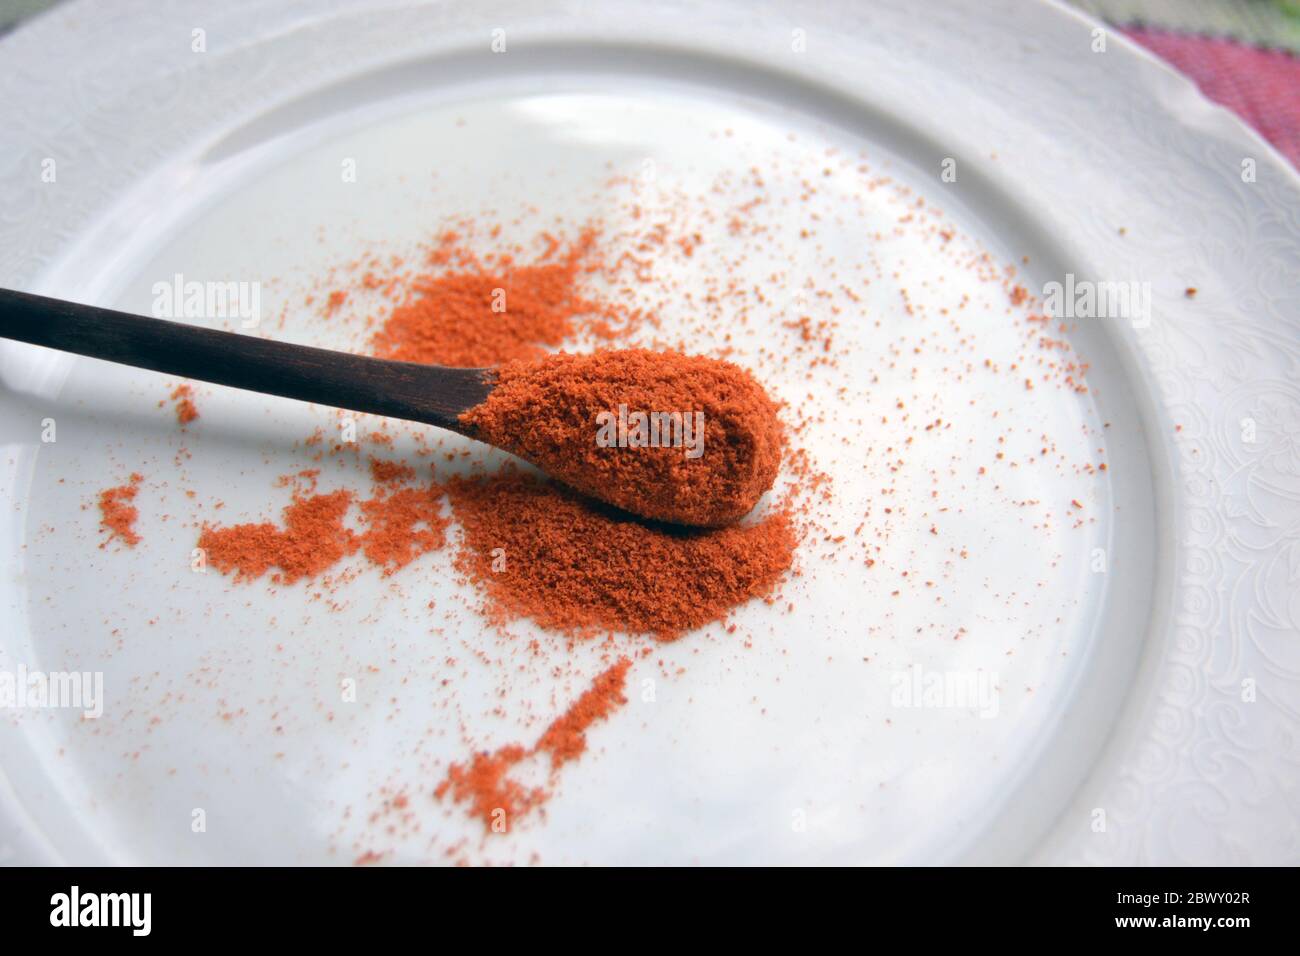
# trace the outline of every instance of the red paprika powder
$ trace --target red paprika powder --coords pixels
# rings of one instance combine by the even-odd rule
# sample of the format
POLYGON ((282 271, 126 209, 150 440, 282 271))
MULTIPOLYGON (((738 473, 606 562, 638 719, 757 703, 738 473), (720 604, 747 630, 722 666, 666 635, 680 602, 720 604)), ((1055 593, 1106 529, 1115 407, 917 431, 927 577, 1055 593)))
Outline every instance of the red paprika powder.
POLYGON ((549 799, 550 794, 545 788, 525 786, 509 776, 511 769, 531 757, 545 754, 549 759, 551 781, 565 763, 578 758, 587 748, 587 730, 627 702, 624 690, 631 660, 622 658, 596 678, 591 687, 554 721, 531 748, 513 744, 475 754, 468 765, 452 764, 444 781, 435 788, 434 795, 439 801, 449 795, 455 803, 468 803, 470 814, 481 820, 487 830, 505 832, 519 818, 549 799))
POLYGON ((316 471, 305 471, 294 477, 309 480, 308 489, 295 488, 292 502, 283 509, 283 529, 268 521, 221 527, 205 524, 197 541, 212 566, 223 573, 234 573, 236 580, 253 580, 276 568, 272 581, 289 585, 302 578, 315 576, 360 550, 370 562, 390 574, 421 555, 443 547, 448 520, 440 514, 438 495, 433 485, 402 486, 416 474, 408 465, 373 460, 370 465, 375 482, 370 498, 357 502, 365 528, 358 534, 344 523, 356 496, 346 489, 322 494, 314 494, 316 471))
POLYGON ((486 400, 460 417, 478 436, 533 463, 572 488, 646 518, 689 525, 724 526, 747 514, 773 483, 780 465, 782 441, 776 406, 749 372, 725 361, 667 351, 625 349, 584 355, 556 354, 532 363, 511 362, 496 372, 496 384, 486 400))
POLYGON ((456 233, 446 233, 430 258, 434 265, 455 264, 454 270, 418 276, 409 283, 409 299, 394 308, 371 340, 371 351, 377 356, 396 360, 463 367, 484 367, 511 361, 539 359, 548 347, 557 347, 582 330, 607 330, 599 320, 612 310, 579 294, 577 282, 581 271, 594 254, 595 233, 587 230, 563 252, 553 240, 542 259, 530 265, 517 264, 509 253, 484 259, 462 246, 456 233))
POLYGON ((98 505, 101 515, 101 526, 108 532, 109 538, 99 546, 103 547, 111 540, 118 540, 129 547, 134 547, 142 538, 135 532, 134 525, 139 513, 133 502, 143 477, 138 473, 131 473, 128 483, 100 491, 98 498, 98 505))
POLYGON ((524 616, 546 628, 586 636, 603 631, 625 631, 669 640, 718 619, 750 599, 769 596, 792 563, 797 538, 790 516, 780 511, 754 524, 707 530, 648 522, 531 475, 509 470, 483 478, 454 478, 445 485, 463 538, 456 567, 486 594, 488 615, 496 624, 524 616))

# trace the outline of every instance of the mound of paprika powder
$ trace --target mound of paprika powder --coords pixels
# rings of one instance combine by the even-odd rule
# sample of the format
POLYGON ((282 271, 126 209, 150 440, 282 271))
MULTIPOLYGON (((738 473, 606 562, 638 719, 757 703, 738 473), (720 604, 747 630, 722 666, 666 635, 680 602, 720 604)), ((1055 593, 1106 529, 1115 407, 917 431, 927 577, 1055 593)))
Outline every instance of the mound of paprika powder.
POLYGON ((716 529, 694 528, 648 522, 576 494, 555 484, 509 468, 501 472, 476 478, 454 477, 444 485, 463 536, 456 563, 461 572, 487 594, 487 614, 498 623, 526 616, 543 627, 585 637, 601 631, 621 631, 669 640, 719 619, 753 598, 769 598, 791 566, 798 537, 788 513, 776 512, 755 523, 716 529))

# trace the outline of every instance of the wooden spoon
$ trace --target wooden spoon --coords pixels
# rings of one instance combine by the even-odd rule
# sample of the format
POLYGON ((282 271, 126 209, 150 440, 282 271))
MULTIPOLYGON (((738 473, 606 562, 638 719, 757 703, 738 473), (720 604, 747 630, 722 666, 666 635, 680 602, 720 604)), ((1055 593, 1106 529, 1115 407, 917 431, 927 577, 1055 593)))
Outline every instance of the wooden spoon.
POLYGON ((218 331, 0 288, 0 337, 192 379, 340 408, 422 422, 467 435, 472 432, 459 421, 460 414, 482 403, 492 389, 491 369, 467 369, 386 360, 218 331))
MULTIPOLYGON (((658 354, 629 349, 583 357, 557 355, 539 364, 542 399, 517 402, 504 414, 487 399, 517 393, 522 372, 514 371, 513 390, 506 371, 493 368, 458 368, 385 360, 220 331, 0 289, 0 337, 202 381, 331 406, 431 424, 479 440, 524 458, 581 492, 647 519, 696 526, 723 526, 747 514, 772 485, 780 460, 781 438, 776 408, 750 374, 721 360, 677 356, 688 372, 671 376, 670 394, 656 393, 666 408, 698 409, 708 405, 711 434, 723 442, 697 461, 682 457, 680 447, 662 447, 629 452, 604 448, 597 440, 597 411, 617 407, 625 394, 637 394, 638 379, 655 383, 658 354), (585 388, 579 400, 554 380, 574 372, 603 382, 602 394, 585 388), (558 407, 564 426, 537 427, 548 402, 558 407), (483 422, 461 419, 472 408, 483 422)), ((703 425, 697 437, 703 455, 703 425)))

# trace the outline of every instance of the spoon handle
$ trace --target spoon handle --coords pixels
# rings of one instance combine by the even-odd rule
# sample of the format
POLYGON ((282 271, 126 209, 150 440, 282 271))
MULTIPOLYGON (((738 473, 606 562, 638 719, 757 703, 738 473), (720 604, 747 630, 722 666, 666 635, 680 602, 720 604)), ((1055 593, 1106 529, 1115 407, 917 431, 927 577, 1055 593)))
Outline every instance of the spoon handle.
POLYGON ((465 433, 457 416, 484 400, 492 388, 491 369, 466 369, 391 361, 208 329, 0 288, 0 337, 183 377, 335 407, 422 422, 465 433))

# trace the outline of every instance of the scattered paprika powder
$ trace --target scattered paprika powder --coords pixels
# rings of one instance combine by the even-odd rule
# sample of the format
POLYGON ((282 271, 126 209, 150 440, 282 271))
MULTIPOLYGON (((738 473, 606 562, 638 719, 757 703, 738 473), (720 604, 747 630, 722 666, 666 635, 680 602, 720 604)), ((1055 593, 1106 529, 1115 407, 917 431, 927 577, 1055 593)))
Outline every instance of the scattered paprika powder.
POLYGON ((128 483, 103 490, 99 493, 98 504, 101 515, 101 525, 110 535, 99 547, 104 548, 110 540, 118 539, 128 547, 134 547, 142 538, 134 531, 134 523, 138 517, 138 509, 133 503, 143 476, 138 473, 131 473, 128 483))
POLYGON ((173 390, 170 396, 174 403, 175 411, 178 423, 183 427, 194 421, 200 416, 193 399, 193 388, 188 384, 182 383, 173 390))
POLYGON ((443 547, 448 520, 441 515, 435 486, 399 486, 414 476, 414 470, 403 464, 371 461, 371 469, 376 481, 370 498, 357 502, 366 528, 358 534, 344 523, 356 496, 346 489, 320 494, 314 493, 315 471, 305 471, 296 476, 310 480, 310 490, 294 489, 292 502, 283 510, 284 528, 267 521, 222 527, 204 524, 198 542, 212 566, 223 573, 233 573, 237 581, 253 580, 276 568, 272 581, 289 585, 302 578, 315 576, 359 550, 370 562, 390 574, 423 554, 443 547))
POLYGON ((631 660, 621 657, 617 662, 599 675, 590 687, 560 717, 553 721, 531 749, 515 743, 475 754, 468 765, 452 764, 443 782, 435 788, 434 795, 439 801, 449 794, 455 803, 468 803, 471 815, 483 821, 486 831, 492 832, 501 814, 506 827, 550 798, 550 792, 543 788, 526 786, 509 776, 514 767, 532 756, 549 755, 552 786, 556 774, 564 764, 581 756, 587 747, 586 733, 592 725, 606 718, 627 701, 624 691, 631 660))
POLYGON ((461 367, 482 367, 515 360, 534 360, 545 354, 546 347, 557 347, 584 328, 606 328, 598 322, 611 309, 581 296, 576 283, 584 262, 592 253, 596 234, 590 230, 583 233, 561 254, 556 240, 550 243, 551 254, 532 264, 521 265, 505 254, 485 265, 471 252, 457 245, 457 234, 447 233, 431 257, 436 265, 452 262, 458 270, 418 276, 410 284, 411 298, 394 308, 370 342, 372 352, 380 358, 461 367))

